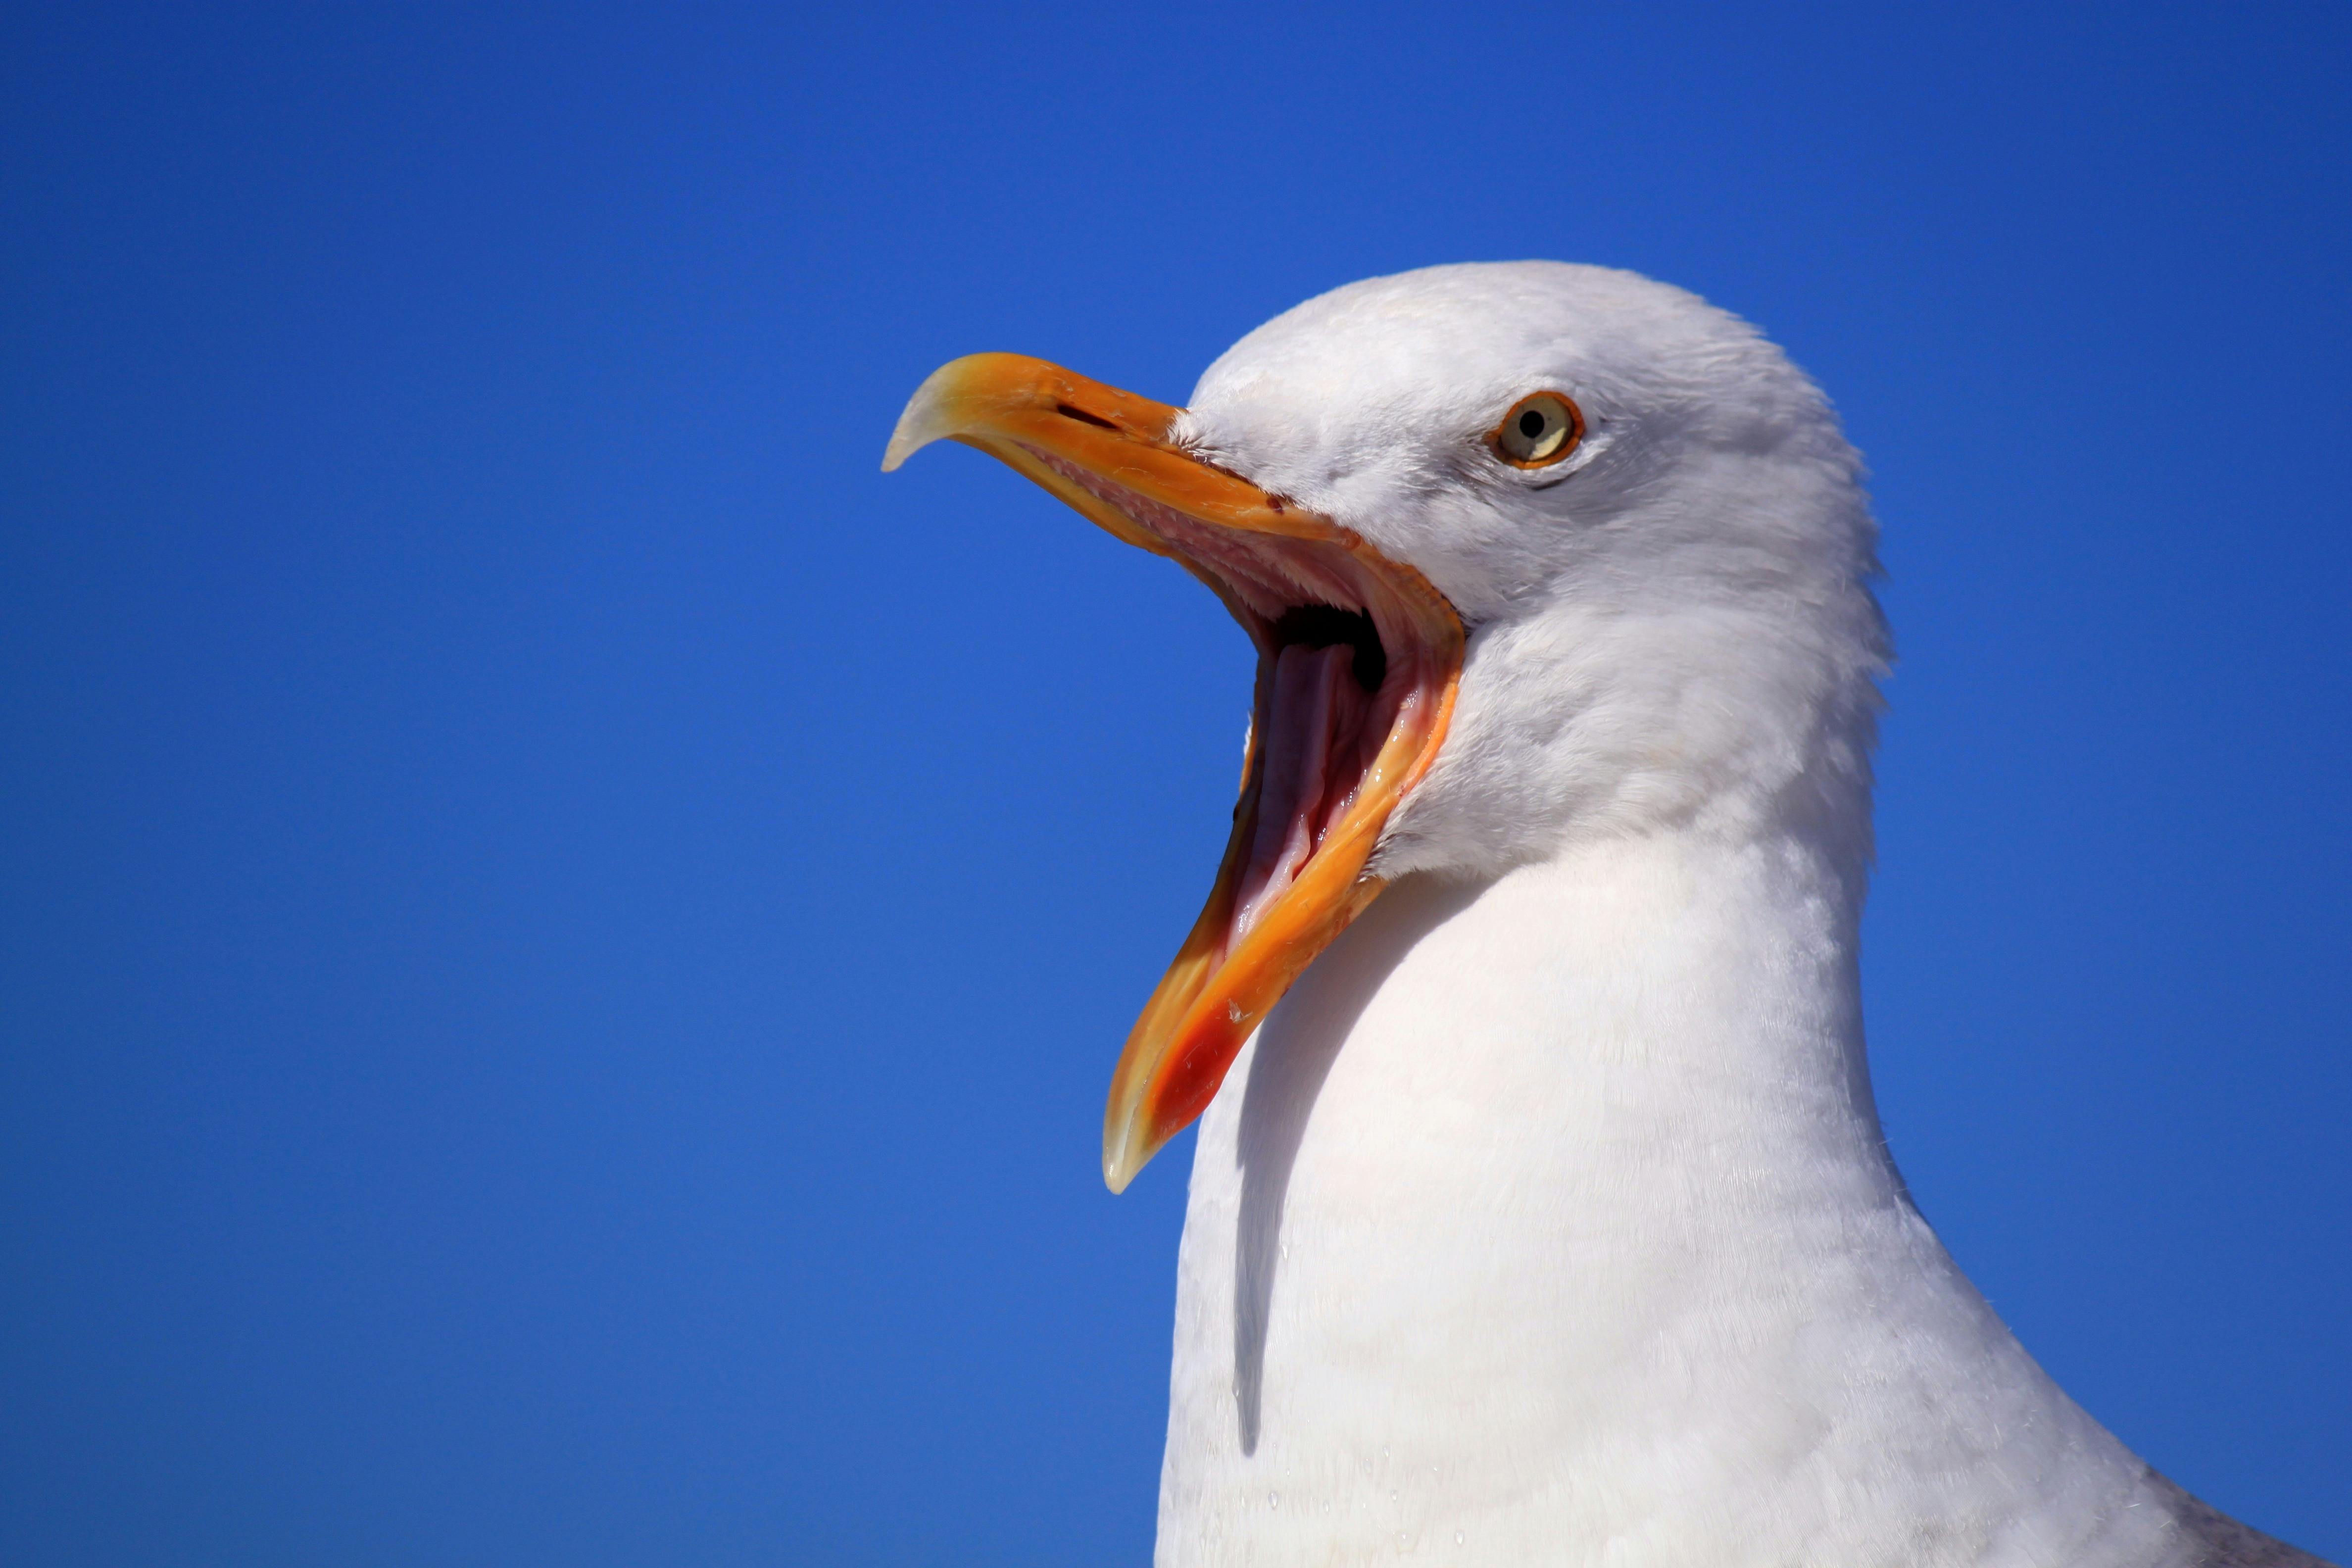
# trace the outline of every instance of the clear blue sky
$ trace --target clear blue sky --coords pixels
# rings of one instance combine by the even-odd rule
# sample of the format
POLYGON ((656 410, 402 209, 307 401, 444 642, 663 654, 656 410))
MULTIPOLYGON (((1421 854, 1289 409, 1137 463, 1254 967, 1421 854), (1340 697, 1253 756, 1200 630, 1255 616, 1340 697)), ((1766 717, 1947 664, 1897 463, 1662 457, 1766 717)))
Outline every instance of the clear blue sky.
POLYGON ((0 63, 0 1560, 30 1565, 1107 1564, 1148 1556, 1188 1137, 1117 1200, 1097 1172, 1099 1109, 1117 1047, 1214 869, 1247 697, 1248 649, 1206 594, 975 455, 946 447, 886 480, 876 465, 901 399, 948 356, 1017 349, 1177 402, 1216 351, 1276 310, 1353 278, 1445 260, 1549 256, 1636 268, 1755 319, 1826 384, 1873 465, 1899 643, 1866 962, 1873 1054, 1894 1147, 1930 1220, 2045 1364, 2132 1446, 2221 1508, 2352 1561, 2352 10, 2312 5, 976 8, 111 6, 22 8, 0 63))

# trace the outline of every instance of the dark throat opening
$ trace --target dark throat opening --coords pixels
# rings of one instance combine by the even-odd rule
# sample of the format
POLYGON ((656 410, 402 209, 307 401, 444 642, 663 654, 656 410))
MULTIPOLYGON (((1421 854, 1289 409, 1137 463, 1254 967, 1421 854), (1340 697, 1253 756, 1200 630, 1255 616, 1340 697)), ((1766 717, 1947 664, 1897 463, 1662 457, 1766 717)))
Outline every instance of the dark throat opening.
POLYGON ((1286 611, 1273 628, 1276 647, 1297 644, 1315 648, 1346 645, 1353 649, 1351 672, 1358 684, 1369 694, 1379 690, 1387 670, 1387 656, 1370 616, 1324 604, 1296 605, 1286 611))

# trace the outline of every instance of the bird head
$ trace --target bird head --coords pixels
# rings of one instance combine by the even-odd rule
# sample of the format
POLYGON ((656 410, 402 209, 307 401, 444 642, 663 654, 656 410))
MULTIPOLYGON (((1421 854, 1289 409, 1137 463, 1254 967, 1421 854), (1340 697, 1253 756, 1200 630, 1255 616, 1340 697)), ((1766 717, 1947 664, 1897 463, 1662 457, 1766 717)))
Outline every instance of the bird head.
POLYGON ((1412 871, 1481 879, 1559 854, 1582 837, 1667 830, 1755 836, 1779 827, 1820 837, 1857 884, 1867 855, 1868 756, 1887 638, 1872 591, 1875 538, 1853 453, 1820 391, 1750 326, 1685 292, 1624 272, 1551 262, 1440 267, 1339 288, 1262 325, 1214 362, 1181 410, 1123 393, 1033 358, 988 353, 950 363, 917 390, 889 442, 885 469, 941 437, 989 450, 1121 538, 1179 562, 1219 595, 1260 649, 1252 731, 1233 836, 1206 907, 1133 1030, 1115 1074, 1105 1129, 1105 1177, 1115 1192, 1208 1103, 1247 1037, 1305 967, 1392 879, 1412 871))

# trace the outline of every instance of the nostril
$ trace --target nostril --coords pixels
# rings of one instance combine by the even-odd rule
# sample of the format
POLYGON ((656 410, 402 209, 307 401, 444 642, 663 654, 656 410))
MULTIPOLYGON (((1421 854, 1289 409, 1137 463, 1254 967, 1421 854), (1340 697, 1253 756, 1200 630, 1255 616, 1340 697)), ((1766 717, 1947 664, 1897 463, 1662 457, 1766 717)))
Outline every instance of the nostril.
POLYGON ((1112 422, 1066 403, 1056 403, 1055 411, 1064 416, 1104 429, 1116 431, 1118 427, 1112 422))

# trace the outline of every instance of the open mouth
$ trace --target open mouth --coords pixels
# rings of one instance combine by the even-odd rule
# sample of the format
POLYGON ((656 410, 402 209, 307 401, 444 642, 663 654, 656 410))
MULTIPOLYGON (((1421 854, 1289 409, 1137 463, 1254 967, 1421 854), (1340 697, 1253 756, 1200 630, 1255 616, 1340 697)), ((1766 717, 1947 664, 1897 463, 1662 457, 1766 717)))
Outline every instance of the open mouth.
POLYGON ((1218 594, 1260 649, 1251 731, 1232 837, 1204 910, 1137 1022, 1115 1072, 1105 1123, 1104 1177, 1121 1191, 1153 1153, 1205 1109, 1248 1036, 1310 961, 1372 900, 1383 883, 1366 868, 1388 819, 1426 771, 1443 741, 1463 659, 1464 628, 1449 603, 1416 571, 1387 558, 1354 533, 1193 456, 1168 439, 1179 411, 1021 356, 989 354, 951 362, 918 389, 891 440, 886 470, 933 439, 950 437, 995 455, 1129 542, 1176 559, 1218 594))

